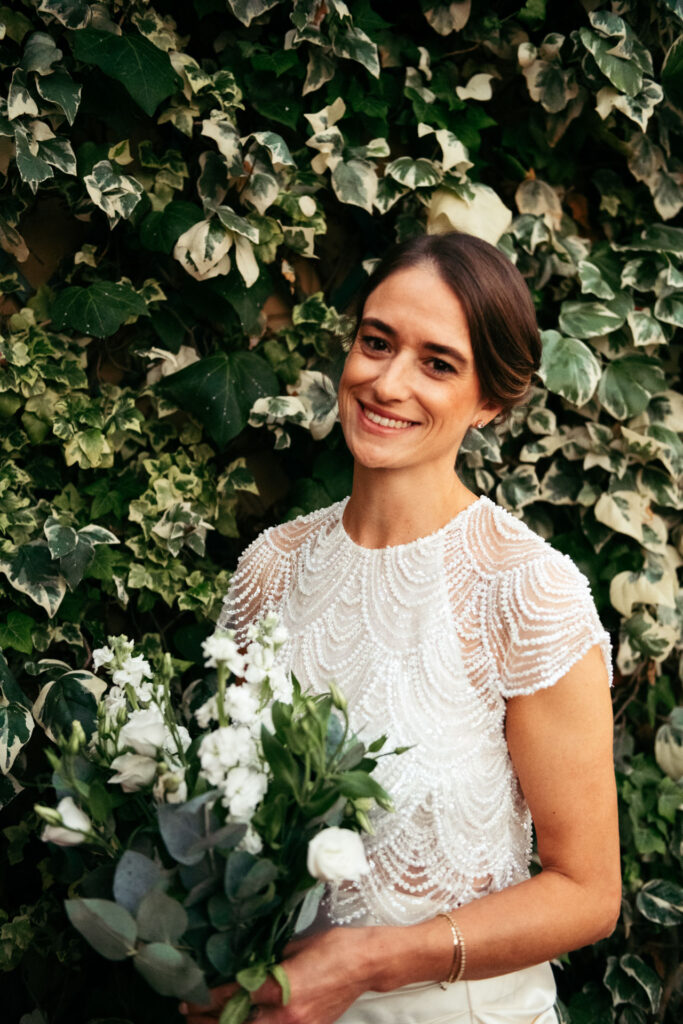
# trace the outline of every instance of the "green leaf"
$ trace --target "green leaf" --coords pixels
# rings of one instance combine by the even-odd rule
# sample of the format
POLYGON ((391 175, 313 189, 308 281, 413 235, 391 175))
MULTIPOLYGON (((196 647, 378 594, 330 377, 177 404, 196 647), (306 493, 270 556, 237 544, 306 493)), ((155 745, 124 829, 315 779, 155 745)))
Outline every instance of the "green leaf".
POLYGON ((164 379, 157 387, 180 407, 192 413, 201 421, 212 438, 222 446, 240 433, 246 426, 251 408, 258 398, 275 394, 280 390, 277 378, 268 363, 261 357, 252 352, 239 351, 217 354, 201 360, 164 379))
POLYGON ((583 25, 578 31, 578 36, 585 47, 592 55, 600 70, 605 76, 619 91, 624 93, 628 96, 635 96, 641 91, 643 82, 643 71, 634 60, 620 57, 613 54, 614 43, 612 39, 602 37, 587 27, 583 25))
POLYGON ((407 156, 396 159, 386 166, 385 173, 402 185, 412 189, 423 187, 432 187, 440 182, 441 176, 439 169, 432 161, 422 158, 414 160, 407 156))
POLYGON ((112 961, 124 960, 134 951, 137 934, 137 929, 135 921, 127 910, 112 901, 100 899, 71 899, 65 901, 64 906, 71 923, 100 955, 112 961))
POLYGON ((269 972, 280 985, 282 992, 282 1005, 287 1006, 291 997, 291 989, 288 976, 285 969, 282 964, 275 964, 270 968, 269 972))
POLYGON ((161 804, 157 810, 160 833, 168 851, 175 860, 184 865, 196 865, 205 857, 204 849, 197 849, 195 845, 204 835, 205 804, 214 798, 214 791, 210 791, 184 804, 161 804))
POLYGON ((259 17, 264 13, 279 4, 282 0, 227 0, 233 13, 247 28, 255 18, 259 17))
POLYGON ((188 927, 188 917, 186 911, 180 903, 159 889, 153 888, 142 898, 137 911, 136 918, 139 938, 149 942, 164 942, 173 943, 178 942, 188 927))
POLYGON ((88 287, 70 286, 59 293, 52 307, 52 320, 57 329, 70 328, 101 338, 111 336, 130 316, 149 315, 149 310, 144 300, 130 285, 103 280, 98 280, 88 287))
POLYGON ((598 397, 601 403, 612 415, 621 420, 637 415, 646 409, 653 394, 666 388, 666 380, 662 366, 657 360, 640 353, 633 353, 613 360, 605 367, 598 386, 598 397))
POLYGON ((549 390, 563 396, 577 406, 585 405, 590 399, 595 391, 601 376, 601 367, 599 362, 585 343, 573 337, 563 337, 558 331, 548 330, 541 333, 543 347, 541 364, 539 374, 549 390))
POLYGON ((31 654, 33 650, 32 630, 36 625, 35 620, 18 611, 10 611, 7 616, 6 622, 0 626, 0 648, 10 647, 25 654, 31 654))
POLYGON ((218 1024, 242 1024, 249 1016, 251 1009, 251 1002, 249 993, 241 988, 226 1004, 221 1013, 218 1024))
POLYGON ((80 104, 82 85, 75 83, 66 71, 60 69, 48 76, 36 79, 36 89, 43 99, 60 107, 66 116, 69 124, 73 124, 80 104))
POLYGON ((259 963, 241 970, 236 974, 235 979, 241 986, 249 992, 254 992, 263 985, 266 980, 268 975, 268 971, 264 963, 259 963))
POLYGON ((141 901, 146 894, 157 885, 161 878, 161 869, 153 860, 134 850, 126 850, 117 864, 114 877, 113 892, 116 902, 122 905, 132 914, 136 914, 141 901))
POLYGON ((353 60, 361 64, 377 79, 380 75, 380 67, 378 50, 376 44, 358 27, 345 22, 340 25, 333 25, 330 30, 330 36, 333 52, 337 56, 353 60))
POLYGON ((167 55, 141 35, 118 35, 89 28, 85 28, 75 32, 72 38, 73 52, 78 59, 98 67, 106 74, 122 83, 132 97, 148 115, 152 116, 160 103, 174 92, 179 81, 167 55))
POLYGON ((97 701, 107 685, 90 673, 82 671, 65 672, 56 680, 49 682, 42 688, 34 705, 33 712, 35 718, 53 740, 60 734, 66 736, 70 735, 73 721, 78 719, 89 739, 95 728, 97 716, 97 701))
POLYGON ((35 193, 39 184, 43 181, 54 177, 54 172, 49 162, 32 152, 31 143, 26 131, 17 124, 15 132, 16 154, 17 167, 22 178, 35 193))
POLYGON ((39 11, 50 14, 62 24, 68 28, 75 29, 87 24, 91 16, 90 4, 85 0, 40 0, 39 11))
POLYGON ((143 220, 140 226, 140 240, 143 246, 149 250, 170 254, 179 237, 202 218, 202 211, 197 205, 182 200, 170 202, 162 211, 153 211, 143 220))
POLYGON ((273 772, 279 786, 287 786, 295 796, 298 794, 300 782, 300 771, 291 752, 272 735, 266 728, 262 727, 261 733, 264 755, 273 772))
POLYGON ((31 737, 34 726, 33 717, 30 711, 19 704, 11 702, 0 706, 0 773, 7 774, 10 770, 18 754, 31 737))
POLYGON ((139 947, 133 961, 135 968, 155 991, 163 995, 207 1005, 211 1000, 202 971, 186 952, 181 951, 166 943, 155 942, 139 947))
POLYGON ((674 41, 667 53, 661 73, 661 84, 668 99, 679 111, 683 111, 683 36, 679 35, 674 41))

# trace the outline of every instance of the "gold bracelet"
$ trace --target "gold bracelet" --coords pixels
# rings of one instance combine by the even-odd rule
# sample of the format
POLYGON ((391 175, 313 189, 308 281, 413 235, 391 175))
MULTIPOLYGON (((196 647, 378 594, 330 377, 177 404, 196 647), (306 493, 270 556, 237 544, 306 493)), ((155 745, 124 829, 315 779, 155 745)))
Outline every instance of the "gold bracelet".
POLYGON ((461 930, 449 912, 441 912, 436 916, 445 918, 448 922, 451 929, 453 940, 453 959, 447 980, 440 983, 440 987, 444 990, 451 984, 461 980, 464 974, 466 959, 466 953, 464 941, 461 930))

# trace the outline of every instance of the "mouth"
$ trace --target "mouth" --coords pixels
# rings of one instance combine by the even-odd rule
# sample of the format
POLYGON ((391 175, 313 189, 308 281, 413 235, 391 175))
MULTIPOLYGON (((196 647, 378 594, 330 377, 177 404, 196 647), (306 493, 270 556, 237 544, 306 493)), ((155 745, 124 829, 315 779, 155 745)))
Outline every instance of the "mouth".
POLYGON ((358 400, 363 417, 375 426, 390 430, 400 431, 416 425, 417 422, 393 416, 388 416, 358 400))

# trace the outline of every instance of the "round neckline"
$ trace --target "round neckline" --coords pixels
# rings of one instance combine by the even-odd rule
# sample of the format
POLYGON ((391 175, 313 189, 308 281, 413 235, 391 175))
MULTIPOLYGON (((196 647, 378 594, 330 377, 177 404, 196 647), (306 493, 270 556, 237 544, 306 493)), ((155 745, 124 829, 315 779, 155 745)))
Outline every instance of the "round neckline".
POLYGON ((468 517, 471 510, 488 500, 486 495, 480 495, 472 502, 457 513, 444 525, 434 531, 403 543, 391 545, 385 545, 377 548, 364 546, 353 540, 346 529, 343 522, 343 515, 350 496, 346 497, 341 503, 341 508, 338 523, 338 527, 343 538, 350 546, 360 552, 370 554, 377 553, 403 551, 423 545, 427 542, 432 542, 440 537, 457 524, 459 525, 468 517))

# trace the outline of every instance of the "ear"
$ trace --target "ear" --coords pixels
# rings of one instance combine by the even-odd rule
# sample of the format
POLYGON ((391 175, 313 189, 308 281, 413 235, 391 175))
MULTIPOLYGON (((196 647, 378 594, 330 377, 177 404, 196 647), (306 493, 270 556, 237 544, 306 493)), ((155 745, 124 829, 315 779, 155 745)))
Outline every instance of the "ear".
POLYGON ((483 421, 483 426, 478 429, 481 429, 488 424, 503 411, 503 407, 497 404, 493 401, 486 400, 482 400, 475 417, 472 426, 475 426, 483 421))

